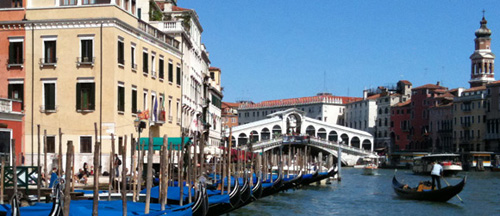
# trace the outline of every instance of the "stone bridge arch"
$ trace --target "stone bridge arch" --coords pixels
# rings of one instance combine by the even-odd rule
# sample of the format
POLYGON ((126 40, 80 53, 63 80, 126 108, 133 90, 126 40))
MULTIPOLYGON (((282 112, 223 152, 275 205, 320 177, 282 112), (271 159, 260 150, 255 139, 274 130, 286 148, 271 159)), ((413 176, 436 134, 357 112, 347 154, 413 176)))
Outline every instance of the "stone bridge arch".
POLYGON ((326 129, 322 128, 320 128, 319 130, 318 128, 317 136, 322 139, 326 140, 327 138, 327 134, 326 129))
POLYGON ((345 134, 343 134, 339 137, 341 138, 340 141, 342 141, 344 144, 349 145, 349 136, 348 135, 344 133, 345 134))
POLYGON ((328 140, 330 141, 337 142, 338 140, 338 133, 334 130, 333 130, 329 132, 328 136, 328 140))
POLYGON ((360 148, 361 145, 360 140, 357 136, 356 136, 352 138, 351 141, 351 146, 358 148, 360 148))
POLYGON ((310 136, 314 136, 315 138, 316 134, 315 127, 313 125, 309 125, 306 129, 306 134, 310 136))
POLYGON ((280 134, 283 134, 281 126, 277 125, 274 125, 272 129, 272 138, 276 138, 280 136, 282 135, 280 134))
POLYGON ((261 141, 269 140, 271 137, 271 133, 267 127, 266 127, 262 129, 260 135, 261 133, 260 137, 261 135, 261 141))

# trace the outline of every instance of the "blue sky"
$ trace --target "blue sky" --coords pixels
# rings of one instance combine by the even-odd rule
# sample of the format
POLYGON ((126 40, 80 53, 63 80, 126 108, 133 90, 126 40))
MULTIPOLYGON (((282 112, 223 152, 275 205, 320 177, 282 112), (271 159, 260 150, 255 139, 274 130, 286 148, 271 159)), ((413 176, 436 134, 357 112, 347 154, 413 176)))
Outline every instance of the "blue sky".
POLYGON ((411 81, 414 87, 439 81, 448 88, 469 87, 470 71, 470 56, 474 50, 474 31, 479 28, 483 9, 486 10, 485 16, 492 31, 492 52, 500 54, 500 3, 495 0, 468 1, 464 0, 425 0, 421 1, 399 0, 379 0, 375 1, 363 0, 352 1, 316 0, 305 1, 291 0, 178 0, 178 6, 196 10, 204 30, 201 41, 207 46, 213 66, 221 68, 224 101, 250 100, 257 102, 268 100, 312 96, 320 92, 326 91, 335 95, 361 97, 363 89, 393 84, 402 79, 411 81))

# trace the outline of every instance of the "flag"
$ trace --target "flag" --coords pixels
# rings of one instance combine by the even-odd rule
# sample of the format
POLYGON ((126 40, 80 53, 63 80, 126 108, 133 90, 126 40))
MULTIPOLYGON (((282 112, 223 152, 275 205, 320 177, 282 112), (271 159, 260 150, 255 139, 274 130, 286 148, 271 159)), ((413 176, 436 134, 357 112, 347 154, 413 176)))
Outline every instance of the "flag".
POLYGON ((198 118, 197 120, 197 115, 195 115, 192 120, 191 124, 190 125, 190 130, 194 132, 194 131, 198 131, 199 123, 198 118))
POLYGON ((154 108, 153 113, 154 111, 153 116, 153 120, 156 121, 158 120, 157 115, 158 117, 157 113, 158 115, 157 107, 158 109, 158 101, 156 97, 155 96, 154 108))

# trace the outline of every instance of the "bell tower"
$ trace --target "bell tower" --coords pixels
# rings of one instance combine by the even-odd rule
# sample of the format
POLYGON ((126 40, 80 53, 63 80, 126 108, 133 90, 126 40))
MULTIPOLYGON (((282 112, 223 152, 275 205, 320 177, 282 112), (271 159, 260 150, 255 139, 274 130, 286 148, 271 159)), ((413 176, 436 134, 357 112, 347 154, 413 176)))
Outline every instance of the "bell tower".
POLYGON ((491 40, 490 36, 492 31, 486 27, 487 22, 484 16, 484 9, 483 11, 483 17, 479 24, 481 24, 479 29, 475 31, 476 38, 474 39, 475 45, 475 49, 474 53, 470 56, 471 62, 471 78, 469 82, 471 88, 474 87, 483 86, 490 82, 494 81, 494 63, 495 55, 491 51, 491 40))

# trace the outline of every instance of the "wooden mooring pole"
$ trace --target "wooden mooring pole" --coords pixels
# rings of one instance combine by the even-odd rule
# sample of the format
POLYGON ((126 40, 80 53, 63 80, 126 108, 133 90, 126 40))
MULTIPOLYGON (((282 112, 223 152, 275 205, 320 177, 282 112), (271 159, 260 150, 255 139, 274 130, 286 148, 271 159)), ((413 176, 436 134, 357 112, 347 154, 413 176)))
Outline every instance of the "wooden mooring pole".
POLYGON ((122 196, 123 216, 126 216, 127 214, 127 200, 126 193, 127 195, 126 184, 126 178, 127 174, 126 161, 127 153, 126 155, 127 150, 126 143, 127 139, 127 135, 125 135, 123 140, 124 146, 123 144, 122 155, 122 160, 123 164, 122 169, 122 186, 121 190, 122 196))
POLYGON ((152 175, 153 155, 153 138, 152 131, 150 128, 149 133, 149 143, 148 148, 147 165, 146 193, 146 199, 145 210, 145 214, 149 214, 150 206, 151 189, 152 185, 152 175))
POLYGON ((42 180, 41 176, 42 172, 40 162, 41 164, 41 160, 40 158, 41 154, 41 150, 40 131, 40 126, 38 123, 37 128, 38 133, 37 137, 38 141, 37 160, 37 198, 37 202, 40 202, 41 192, 41 180, 42 180))
POLYGON ((73 174, 72 171, 72 166, 74 150, 73 142, 72 141, 68 141, 67 145, 66 168, 65 185, 64 194, 64 198, 63 215, 69 215, 70 209, 71 196, 70 193, 71 187, 69 187, 73 174))
POLYGON ((98 207, 99 195, 98 197, 99 191, 99 187, 100 167, 100 156, 99 158, 100 152, 100 147, 101 143, 96 140, 94 148, 94 180, 93 195, 94 193, 93 202, 93 209, 92 214, 93 216, 97 216, 98 214, 98 207))

